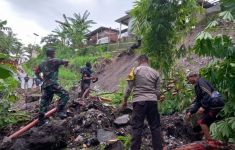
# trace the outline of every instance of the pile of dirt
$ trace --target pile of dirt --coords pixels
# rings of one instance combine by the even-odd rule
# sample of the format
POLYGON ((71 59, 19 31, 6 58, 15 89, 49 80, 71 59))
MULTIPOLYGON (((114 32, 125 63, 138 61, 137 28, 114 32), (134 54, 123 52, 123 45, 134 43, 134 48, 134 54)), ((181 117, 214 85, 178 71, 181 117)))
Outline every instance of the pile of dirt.
MULTIPOLYGON (((101 103, 98 99, 94 98, 90 99, 82 100, 81 99, 71 102, 68 106, 68 112, 69 117, 65 120, 59 120, 57 117, 51 118, 50 123, 41 127, 35 127, 22 136, 15 140, 10 141, 6 142, 2 142, 0 150, 8 150, 23 150, 31 149, 29 150, 50 149, 60 149, 64 148, 71 149, 80 149, 85 148, 94 149, 101 149, 102 146, 108 149, 116 149, 120 150, 124 149, 123 144, 119 141, 117 139, 118 136, 126 136, 130 135, 131 129, 131 108, 121 113, 115 108, 107 104, 101 103)), ((163 137, 166 145, 171 149, 190 142, 192 141, 192 136, 189 136, 188 130, 186 130, 183 122, 182 115, 178 114, 170 116, 162 116, 162 123, 163 137)), ((147 123, 144 128, 143 141, 143 147, 147 150, 151 150, 151 135, 149 127, 148 128, 147 123)))
POLYGON ((67 129, 63 126, 59 124, 57 123, 50 124, 43 127, 38 127, 40 128, 35 127, 31 129, 31 130, 21 137, 11 142, 5 142, 2 144, 0 149, 11 150, 37 150, 46 149, 50 150, 59 149, 63 147, 66 147, 67 143, 68 137, 67 129))

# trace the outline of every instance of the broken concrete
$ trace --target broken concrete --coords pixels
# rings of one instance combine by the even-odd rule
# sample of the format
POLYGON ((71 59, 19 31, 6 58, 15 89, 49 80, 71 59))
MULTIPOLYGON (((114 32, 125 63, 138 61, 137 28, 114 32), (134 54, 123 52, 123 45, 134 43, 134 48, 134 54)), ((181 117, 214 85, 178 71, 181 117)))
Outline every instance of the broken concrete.
POLYGON ((119 117, 114 120, 114 124, 119 127, 122 126, 128 125, 129 121, 130 121, 130 117, 129 114, 125 114, 125 115, 119 117))
POLYGON ((97 137, 99 141, 99 142, 103 143, 101 142, 107 142, 111 140, 116 138, 116 136, 114 132, 113 131, 109 131, 102 129, 98 129, 97 133, 97 137))
MULTIPOLYGON (((109 143, 114 139, 119 136, 126 136, 130 135, 131 130, 131 126, 129 125, 130 119, 130 114, 123 114, 119 112, 111 106, 107 105, 103 105, 103 103, 98 101, 95 99, 90 99, 88 100, 80 101, 79 103, 75 103, 71 102, 68 106, 69 117, 65 120, 56 120, 59 118, 51 118, 50 123, 42 127, 37 127, 33 128, 28 132, 24 135, 20 137, 16 140, 6 143, 2 143, 0 146, 0 150, 19 150, 28 149, 32 150, 45 149, 60 149, 64 148, 71 149, 79 149, 88 148, 92 150, 101 149, 102 145, 107 150, 111 149, 123 150, 123 145, 119 142, 109 143), (84 105, 80 105, 81 102, 84 105)), ((165 142, 164 144, 169 146, 170 149, 175 148, 190 142, 193 140, 193 136, 191 136, 188 129, 183 122, 182 115, 178 114, 175 114, 170 116, 164 116, 161 118, 162 122, 162 129, 163 137, 165 142)), ((151 150, 151 133, 149 127, 145 124, 143 135, 143 148, 151 150)))

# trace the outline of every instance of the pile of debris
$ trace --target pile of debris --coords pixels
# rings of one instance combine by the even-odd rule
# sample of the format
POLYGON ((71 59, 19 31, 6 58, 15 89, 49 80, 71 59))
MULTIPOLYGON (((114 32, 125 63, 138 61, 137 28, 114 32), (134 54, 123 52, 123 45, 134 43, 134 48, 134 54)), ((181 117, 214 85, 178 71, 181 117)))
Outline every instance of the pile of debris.
MULTIPOLYGON (((121 137, 129 137, 131 130, 130 121, 131 111, 131 107, 129 107, 124 111, 121 112, 112 106, 104 103, 95 98, 90 98, 85 100, 80 99, 72 102, 68 105, 68 112, 69 117, 65 120, 61 120, 57 118, 51 118, 49 123, 40 127, 34 127, 19 138, 2 142, 0 146, 0 150, 21 150, 60 149, 66 148, 72 150, 88 148, 91 149, 124 150, 125 148, 124 144, 118 140, 121 137)), ((174 115, 162 117, 162 125, 163 137, 165 142, 164 145, 167 145, 168 149, 172 149, 188 143, 195 139, 191 133, 190 135, 191 130, 189 130, 190 126, 185 126, 181 114, 174 114, 174 115)), ((146 122, 143 134, 143 146, 145 150, 151 150, 151 134, 146 122)))

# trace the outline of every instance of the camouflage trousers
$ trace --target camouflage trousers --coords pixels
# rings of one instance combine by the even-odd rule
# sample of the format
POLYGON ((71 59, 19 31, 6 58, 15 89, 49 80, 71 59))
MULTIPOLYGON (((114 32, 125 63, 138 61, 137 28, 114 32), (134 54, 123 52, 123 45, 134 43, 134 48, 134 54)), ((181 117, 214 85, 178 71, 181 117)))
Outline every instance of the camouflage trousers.
POLYGON ((50 104, 53 98, 54 94, 55 94, 60 97, 59 103, 57 109, 57 111, 63 111, 64 108, 66 104, 69 99, 69 93, 58 84, 54 84, 44 87, 42 87, 42 95, 40 104, 39 117, 40 118, 44 118, 44 114, 48 111, 48 107, 50 104))

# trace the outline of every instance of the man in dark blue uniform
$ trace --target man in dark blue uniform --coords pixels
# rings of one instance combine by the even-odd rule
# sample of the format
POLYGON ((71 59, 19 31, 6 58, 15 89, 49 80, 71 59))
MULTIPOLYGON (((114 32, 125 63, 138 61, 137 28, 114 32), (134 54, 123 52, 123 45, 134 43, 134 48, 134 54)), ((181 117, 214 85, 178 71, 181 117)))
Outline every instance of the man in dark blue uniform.
POLYGON ((81 75, 82 73, 81 82, 81 92, 80 94, 81 98, 86 89, 88 89, 90 87, 92 76, 93 71, 91 70, 92 68, 92 66, 90 62, 87 62, 85 67, 81 68, 81 75))
POLYGON ((189 83, 195 86, 196 99, 194 100, 193 107, 187 112, 186 117, 186 118, 190 118, 192 114, 198 113, 197 114, 201 115, 201 117, 197 122, 200 126, 204 134, 206 140, 207 139, 211 139, 211 137, 209 131, 209 126, 217 119, 217 115, 222 108, 223 108, 224 104, 223 98, 221 96, 208 81, 198 76, 200 75, 196 74, 198 73, 192 72, 188 74, 187 79, 189 83))

